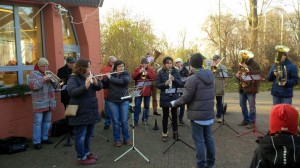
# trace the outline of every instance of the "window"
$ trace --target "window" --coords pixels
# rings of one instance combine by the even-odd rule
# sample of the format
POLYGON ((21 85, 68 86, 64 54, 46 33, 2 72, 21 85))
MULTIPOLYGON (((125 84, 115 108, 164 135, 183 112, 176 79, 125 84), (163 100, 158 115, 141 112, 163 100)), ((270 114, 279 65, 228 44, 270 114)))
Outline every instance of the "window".
POLYGON ((0 85, 9 86, 17 84, 23 84, 27 82, 27 78, 26 77, 30 70, 33 70, 33 66, 37 61, 40 56, 42 56, 41 17, 40 13, 37 14, 40 8, 36 7, 18 6, 4 5, 0 5, 0 85))

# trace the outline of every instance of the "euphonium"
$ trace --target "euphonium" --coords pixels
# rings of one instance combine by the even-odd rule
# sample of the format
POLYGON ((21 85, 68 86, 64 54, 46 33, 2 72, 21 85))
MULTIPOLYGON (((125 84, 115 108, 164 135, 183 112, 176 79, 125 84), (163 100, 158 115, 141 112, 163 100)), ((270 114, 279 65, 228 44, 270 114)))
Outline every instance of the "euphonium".
POLYGON ((274 71, 277 72, 276 81, 279 86, 285 86, 286 83, 288 79, 287 78, 287 73, 286 66, 281 64, 280 64, 282 56, 286 55, 287 51, 288 53, 290 49, 286 46, 282 45, 278 45, 274 47, 276 48, 275 49, 279 52, 278 53, 275 59, 275 64, 274 71))
POLYGON ((50 82, 57 83, 60 85, 63 85, 64 83, 61 79, 52 72, 48 70, 46 72, 45 70, 45 75, 49 77, 48 78, 52 81, 50 82))
POLYGON ((244 65, 249 58, 253 58, 254 56, 254 55, 251 51, 245 50, 241 50, 239 51, 239 55, 241 58, 241 62, 238 64, 240 65, 239 68, 239 73, 241 73, 242 74, 240 79, 240 83, 243 88, 246 87, 248 87, 250 85, 250 81, 247 81, 243 80, 248 73, 249 73, 249 69, 248 68, 244 68, 242 65, 243 63, 244 65))

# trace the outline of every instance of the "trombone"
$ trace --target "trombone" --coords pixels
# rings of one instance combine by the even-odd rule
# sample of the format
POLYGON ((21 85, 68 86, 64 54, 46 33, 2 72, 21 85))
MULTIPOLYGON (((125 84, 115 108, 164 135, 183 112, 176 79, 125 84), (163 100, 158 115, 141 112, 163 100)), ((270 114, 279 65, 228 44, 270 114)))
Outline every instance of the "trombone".
POLYGON ((212 72, 216 72, 218 69, 218 67, 222 61, 223 61, 225 57, 224 57, 215 65, 211 66, 211 70, 212 72))

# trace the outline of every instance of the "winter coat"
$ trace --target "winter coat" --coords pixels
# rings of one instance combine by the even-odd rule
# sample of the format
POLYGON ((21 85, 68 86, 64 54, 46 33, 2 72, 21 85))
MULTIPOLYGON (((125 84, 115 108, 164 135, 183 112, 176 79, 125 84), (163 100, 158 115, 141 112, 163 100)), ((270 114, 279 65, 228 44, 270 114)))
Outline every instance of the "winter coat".
POLYGON ((98 81, 98 85, 91 84, 89 88, 87 90, 85 85, 86 77, 78 75, 72 74, 67 83, 67 90, 70 97, 70 101, 69 104, 72 105, 79 105, 77 111, 76 116, 74 116, 68 117, 69 123, 71 125, 85 125, 94 124, 100 121, 100 116, 99 112, 98 101, 96 95, 96 91, 99 91, 102 87, 102 85, 100 81, 98 81))
POLYGON ((293 87, 298 84, 299 77, 298 76, 298 67, 290 61, 286 60, 286 61, 281 63, 281 64, 286 66, 287 74, 287 82, 285 86, 279 86, 277 83, 276 77, 274 74, 274 68, 278 68, 274 66, 276 65, 274 63, 268 74, 268 81, 273 82, 271 91, 271 95, 278 97, 290 98, 293 97, 293 87))
MULTIPOLYGON (((72 73, 72 69, 71 69, 66 65, 64 66, 59 69, 58 70, 57 76, 61 79, 64 83, 62 87, 66 87, 64 86, 67 85, 67 82, 70 77, 72 73)), ((61 91, 61 102, 65 104, 68 104, 70 99, 68 93, 66 89, 62 90, 61 91)))
POLYGON ((182 105, 187 104, 187 117, 191 120, 206 120, 213 119, 214 117, 214 77, 213 73, 209 70, 205 69, 201 69, 196 71, 191 75, 187 78, 184 88, 183 95, 173 103, 175 107, 182 105))
MULTIPOLYGON (((156 81, 156 76, 155 72, 151 67, 147 67, 146 69, 147 73, 146 78, 144 79, 141 78, 142 73, 140 73, 140 69, 143 67, 140 66, 135 69, 134 70, 131 76, 132 79, 135 80, 135 85, 137 86, 139 82, 146 82, 144 81, 153 82, 155 79, 156 81)), ((142 95, 140 96, 151 96, 151 90, 152 86, 150 85, 148 86, 141 87, 139 88, 142 92, 142 95)))
POLYGON ((106 83, 107 83, 109 92, 108 91, 108 96, 107 100, 111 102, 118 103, 125 101, 127 101, 128 100, 123 100, 120 98, 126 96, 130 93, 128 93, 128 88, 130 81, 130 76, 128 72, 126 71, 125 71, 118 74, 112 74, 110 78, 106 83))
POLYGON ((59 83, 54 83, 51 81, 43 81, 44 74, 37 70, 33 71, 32 71, 28 77, 28 83, 29 87, 31 90, 32 100, 33 112, 43 112, 51 110, 51 111, 55 110, 56 106, 55 91, 56 88, 58 88, 59 83))
POLYGON ((173 67, 171 71, 171 75, 174 77, 174 81, 172 81, 172 87, 175 92, 173 93, 166 93, 166 89, 170 89, 169 85, 165 85, 165 83, 169 78, 169 74, 164 66, 159 72, 158 72, 157 77, 156 84, 157 88, 161 90, 160 95, 160 107, 169 107, 170 105, 170 101, 176 100, 179 96, 178 92, 177 94, 176 92, 176 88, 178 88, 183 87, 183 86, 179 73, 177 69, 173 67))
POLYGON ((251 168, 299 168, 300 166, 300 137, 298 136, 291 135, 287 133, 282 133, 284 134, 280 134, 273 136, 267 135, 258 139, 259 147, 256 148, 250 167, 251 168))
POLYGON ((227 69, 224 65, 220 64, 218 65, 218 69, 215 73, 214 71, 215 81, 215 83, 214 88, 215 96, 224 96, 225 90, 225 79, 227 78, 222 78, 222 77, 226 76, 221 73, 227 74, 227 69))
MULTIPOLYGON (((246 94, 255 94, 259 92, 259 88, 260 82, 259 80, 254 80, 254 82, 248 81, 244 81, 248 83, 248 86, 246 87, 242 87, 241 80, 242 82, 241 77, 239 80, 238 78, 239 92, 239 93, 246 94)), ((261 77, 261 72, 260 65, 252 58, 251 58, 245 62, 248 67, 249 71, 248 75, 260 75, 261 77)))
MULTIPOLYGON (((112 65, 111 65, 108 63, 104 66, 103 67, 100 72, 100 73, 105 74, 106 73, 110 73, 112 70, 112 65)), ((104 97, 104 99, 107 99, 108 95, 108 89, 103 89, 104 97)), ((104 78, 106 78, 105 75, 104 78)))

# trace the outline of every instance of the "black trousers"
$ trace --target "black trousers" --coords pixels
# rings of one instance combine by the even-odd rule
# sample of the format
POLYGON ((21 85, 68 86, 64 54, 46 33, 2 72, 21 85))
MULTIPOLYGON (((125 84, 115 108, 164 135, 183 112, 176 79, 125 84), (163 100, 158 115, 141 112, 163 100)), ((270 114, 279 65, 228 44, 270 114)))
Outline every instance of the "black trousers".
MULTIPOLYGON (((168 121, 170 108, 168 107, 164 107, 162 108, 163 112, 162 123, 163 129, 163 133, 166 134, 168 130, 168 121)), ((177 132, 177 108, 171 108, 172 122, 172 124, 173 132, 177 132)))

